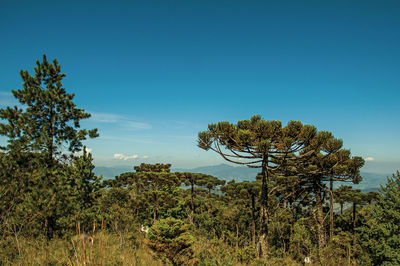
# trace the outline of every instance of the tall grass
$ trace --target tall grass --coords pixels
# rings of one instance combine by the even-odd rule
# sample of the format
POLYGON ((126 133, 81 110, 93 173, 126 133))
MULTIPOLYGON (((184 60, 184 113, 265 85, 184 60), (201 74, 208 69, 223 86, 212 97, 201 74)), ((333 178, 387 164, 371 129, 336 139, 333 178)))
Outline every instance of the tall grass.
MULTIPOLYGON (((133 233, 111 232, 102 230, 94 234, 89 234, 83 233, 77 234, 67 239, 55 239, 48 241, 44 238, 32 239, 21 237, 17 239, 11 237, 6 237, 0 240, 0 265, 116 265, 164 265, 159 261, 155 260, 150 249, 144 245, 144 233, 138 231, 133 233)), ((202 235, 197 235, 195 243, 193 244, 194 256, 197 260, 199 265, 238 265, 304 265, 287 255, 278 256, 276 254, 262 260, 257 258, 253 248, 249 247, 239 248, 228 245, 220 239, 208 239, 202 235)), ((340 258, 332 254, 332 249, 327 249, 329 254, 322 254, 323 258, 323 265, 354 265, 344 257, 340 258)))
POLYGON ((14 239, 8 238, 3 240, 0 252, 0 265, 98 265, 162 265, 153 259, 151 254, 147 248, 141 244, 141 239, 132 239, 131 236, 122 236, 103 231, 90 236, 84 234, 76 235, 67 240, 63 239, 55 239, 48 241, 45 239, 29 239, 23 238, 19 240, 20 253, 19 254, 14 239))

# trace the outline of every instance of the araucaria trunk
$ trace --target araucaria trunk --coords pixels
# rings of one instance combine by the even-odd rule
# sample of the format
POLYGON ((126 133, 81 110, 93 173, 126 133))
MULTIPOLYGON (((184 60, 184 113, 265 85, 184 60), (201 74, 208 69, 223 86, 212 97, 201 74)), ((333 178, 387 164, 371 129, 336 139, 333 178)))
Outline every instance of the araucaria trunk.
POLYGON ((268 250, 268 225, 269 221, 268 202, 268 191, 269 173, 267 167, 268 163, 265 159, 262 164, 262 172, 261 170, 262 180, 261 196, 260 200, 261 204, 260 215, 260 237, 258 245, 258 253, 259 257, 262 257, 266 255, 268 250))
POLYGON ((325 230, 324 225, 323 212, 321 194, 321 188, 319 184, 315 184, 314 188, 316 199, 316 218, 317 222, 318 242, 318 248, 319 250, 324 247, 326 243, 325 236, 325 230))

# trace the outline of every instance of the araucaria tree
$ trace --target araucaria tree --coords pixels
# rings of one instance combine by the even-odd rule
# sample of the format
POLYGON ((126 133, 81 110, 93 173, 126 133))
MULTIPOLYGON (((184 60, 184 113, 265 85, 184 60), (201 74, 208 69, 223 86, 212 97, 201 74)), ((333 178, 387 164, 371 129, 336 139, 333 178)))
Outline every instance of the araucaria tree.
POLYGON ((299 177, 299 184, 304 190, 312 193, 315 199, 314 203, 315 207, 315 219, 317 223, 318 245, 319 250, 325 246, 326 242, 325 226, 323 210, 323 202, 324 196, 328 194, 330 199, 330 215, 331 219, 330 228, 331 239, 333 234, 333 196, 332 185, 333 181, 349 182, 358 183, 361 179, 359 169, 364 165, 364 160, 360 157, 351 157, 349 150, 342 149, 343 144, 341 140, 334 138, 330 132, 320 133, 320 143, 318 151, 305 160, 298 161, 297 166, 293 168, 299 177), (330 184, 329 189, 326 184, 329 182, 330 184))
POLYGON ((225 186, 221 187, 221 191, 225 193, 225 195, 229 200, 241 205, 245 205, 245 208, 250 209, 251 216, 252 230, 251 238, 253 246, 256 246, 256 198, 258 198, 260 193, 260 186, 258 181, 254 182, 250 182, 246 181, 237 183, 233 180, 228 182, 225 186))
MULTIPOLYGON (((88 137, 92 138, 98 136, 97 129, 88 130, 80 128, 80 120, 91 117, 83 109, 77 108, 73 100, 75 94, 68 94, 62 84, 62 80, 65 76, 57 60, 49 63, 44 55, 42 63, 37 60, 34 75, 30 75, 28 71, 22 70, 20 74, 23 80, 22 89, 18 90, 12 90, 13 95, 19 102, 22 107, 9 107, 0 110, 0 119, 6 122, 0 123, 0 135, 8 138, 8 145, 0 148, 4 151, 2 166, 9 167, 10 171, 4 172, 2 179, 18 183, 20 198, 13 202, 17 204, 26 203, 26 211, 33 212, 43 224, 49 238, 51 238, 55 229, 62 204, 60 197, 65 194, 72 177, 68 174, 69 170, 68 165, 62 163, 61 159, 74 154, 82 149, 82 141, 88 137), (12 170, 17 169, 18 173, 12 170), (22 193, 26 193, 22 198, 22 193)), ((12 187, 11 183, 7 183, 7 187, 12 187)))
POLYGON ((160 209, 172 201, 174 201, 174 190, 178 188, 181 183, 181 179, 174 173, 170 173, 171 164, 147 164, 143 163, 139 166, 135 166, 134 169, 137 172, 127 172, 122 174, 106 184, 112 187, 126 187, 135 189, 136 196, 141 196, 143 197, 142 201, 146 201, 151 207, 153 215, 153 223, 155 223, 159 217, 160 209))
POLYGON ((218 153, 226 160, 230 162, 254 168, 260 168, 261 172, 260 225, 259 256, 265 255, 268 249, 268 243, 267 239, 268 233, 269 214, 268 207, 268 198, 269 194, 268 187, 272 176, 284 170, 287 166, 289 161, 294 161, 309 156, 314 153, 318 145, 318 135, 315 127, 310 125, 304 125, 298 121, 291 121, 283 128, 280 121, 267 121, 262 119, 258 114, 249 120, 242 120, 235 124, 228 122, 219 122, 216 124, 208 124, 208 130, 198 133, 198 146, 205 150, 212 150, 218 153))

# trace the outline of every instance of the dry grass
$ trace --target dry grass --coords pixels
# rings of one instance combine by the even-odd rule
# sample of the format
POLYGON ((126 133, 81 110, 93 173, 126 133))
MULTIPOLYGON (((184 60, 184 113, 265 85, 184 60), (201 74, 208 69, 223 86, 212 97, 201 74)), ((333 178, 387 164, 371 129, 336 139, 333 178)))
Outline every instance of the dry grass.
POLYGON ((135 241, 112 234, 104 232, 100 232, 93 236, 87 236, 83 234, 72 237, 70 241, 58 239, 55 239, 47 243, 45 240, 36 239, 36 240, 19 239, 20 250, 20 254, 15 254, 15 256, 8 256, 4 254, 0 258, 0 265, 80 265, 158 265, 162 263, 155 261, 147 248, 140 244, 136 246, 135 241))

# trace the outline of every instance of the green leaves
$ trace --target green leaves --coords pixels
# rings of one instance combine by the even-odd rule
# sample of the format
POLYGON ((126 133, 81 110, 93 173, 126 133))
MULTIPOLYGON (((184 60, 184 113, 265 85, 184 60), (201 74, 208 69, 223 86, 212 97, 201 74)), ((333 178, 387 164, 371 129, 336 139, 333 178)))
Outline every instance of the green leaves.
POLYGON ((375 265, 396 265, 400 264, 400 254, 399 250, 400 244, 400 174, 398 170, 397 173, 388 178, 386 186, 382 186, 379 192, 380 196, 377 201, 376 205, 372 206, 372 211, 371 216, 363 227, 358 230, 362 240, 361 244, 368 250, 372 259, 372 263, 375 265))

